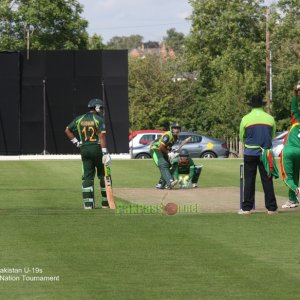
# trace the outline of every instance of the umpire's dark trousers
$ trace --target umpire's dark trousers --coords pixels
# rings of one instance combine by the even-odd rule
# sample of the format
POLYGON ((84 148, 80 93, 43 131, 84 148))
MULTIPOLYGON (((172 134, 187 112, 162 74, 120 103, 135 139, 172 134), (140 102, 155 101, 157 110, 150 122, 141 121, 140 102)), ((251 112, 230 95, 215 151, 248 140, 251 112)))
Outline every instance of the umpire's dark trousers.
POLYGON ((273 211, 277 210, 277 204, 275 195, 274 190, 272 177, 269 179, 267 173, 261 161, 259 156, 250 156, 244 155, 244 175, 245 179, 244 194, 244 200, 242 209, 245 211, 249 211, 253 209, 255 198, 255 183, 256 181, 257 167, 259 170, 265 196, 265 206, 269 211, 273 211))

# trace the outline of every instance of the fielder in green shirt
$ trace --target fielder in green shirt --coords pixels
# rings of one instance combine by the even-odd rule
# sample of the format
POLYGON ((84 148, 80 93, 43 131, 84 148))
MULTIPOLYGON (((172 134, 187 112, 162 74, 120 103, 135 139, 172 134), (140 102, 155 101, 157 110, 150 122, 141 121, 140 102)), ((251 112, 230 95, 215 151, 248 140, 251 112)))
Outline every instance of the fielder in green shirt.
POLYGON ((288 196, 289 200, 284 204, 283 203, 282 208, 294 208, 298 206, 299 202, 300 193, 299 182, 300 160, 300 113, 298 109, 298 96, 300 88, 300 84, 299 86, 294 87, 292 100, 291 103, 291 117, 292 125, 285 140, 285 144, 280 156, 280 166, 282 177, 285 183, 289 189, 288 196))
POLYGON ((198 181, 202 170, 202 166, 196 166, 192 158, 190 158, 189 153, 187 149, 181 149, 181 150, 178 157, 174 158, 172 161, 172 165, 171 172, 176 180, 178 180, 179 188, 189 188, 191 183, 193 188, 198 188, 198 181), (185 175, 188 176, 187 182, 180 177, 184 177, 181 175, 185 175))
POLYGON ((104 163, 109 165, 110 161, 110 157, 107 152, 106 135, 105 126, 103 117, 99 115, 103 110, 103 104, 102 100, 96 98, 89 101, 88 105, 89 111, 85 114, 76 117, 65 129, 65 133, 73 144, 80 149, 80 151, 82 162, 82 193, 84 208, 89 209, 95 208, 94 191, 94 179, 96 171, 99 179, 102 199, 102 208, 109 208, 106 194, 104 176, 104 163))
POLYGON ((150 150, 153 159, 157 167, 159 168, 161 176, 156 188, 161 189, 167 188, 168 189, 172 189, 177 184, 177 180, 174 179, 170 171, 171 164, 170 162, 175 154, 171 151, 174 144, 178 140, 178 136, 181 130, 181 126, 177 123, 171 125, 171 130, 164 133, 160 138, 160 139, 156 141, 151 145, 150 150))

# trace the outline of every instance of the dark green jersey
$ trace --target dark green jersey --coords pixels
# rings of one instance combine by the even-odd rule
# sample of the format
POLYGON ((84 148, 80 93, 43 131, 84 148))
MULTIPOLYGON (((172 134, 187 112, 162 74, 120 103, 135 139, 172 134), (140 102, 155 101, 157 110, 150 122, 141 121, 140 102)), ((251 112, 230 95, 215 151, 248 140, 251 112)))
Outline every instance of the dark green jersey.
POLYGON ((172 169, 174 170, 174 174, 173 172, 175 178, 178 179, 179 174, 189 174, 189 179, 192 179, 194 175, 195 167, 194 161, 189 157, 187 160, 181 160, 179 156, 179 159, 178 157, 174 159, 172 163, 172 169))
POLYGON ((285 145, 288 146, 299 147, 300 145, 300 114, 298 108, 298 100, 296 96, 293 96, 292 100, 291 109, 292 126, 291 127, 289 130, 288 136, 286 137, 286 141, 285 145))
POLYGON ((177 137, 174 136, 171 131, 167 131, 158 139, 160 140, 155 141, 151 146, 151 150, 158 150, 161 144, 165 145, 167 149, 171 149, 174 144, 177 140, 177 137))
POLYGON ((105 127, 103 118, 94 112, 89 112, 85 114, 77 117, 67 126, 71 131, 79 137, 80 142, 84 145, 96 144, 100 144, 99 138, 98 135, 100 132, 105 132, 105 127))

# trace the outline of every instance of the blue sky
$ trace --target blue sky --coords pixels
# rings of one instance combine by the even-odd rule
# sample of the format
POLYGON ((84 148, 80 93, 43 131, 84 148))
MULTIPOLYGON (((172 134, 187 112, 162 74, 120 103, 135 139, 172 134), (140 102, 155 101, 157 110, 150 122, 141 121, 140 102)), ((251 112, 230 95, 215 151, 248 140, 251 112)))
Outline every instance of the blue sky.
MULTIPOLYGON (((88 20, 89 24, 88 30, 89 34, 97 34, 103 36, 104 42, 108 42, 113 36, 128 36, 132 34, 138 34, 144 37, 144 42, 150 41, 161 41, 166 34, 166 31, 171 28, 175 28, 179 32, 186 34, 190 31, 190 22, 185 19, 191 14, 192 9, 187 0, 78 0, 84 7, 83 17, 88 20)), ((276 0, 266 0, 265 3, 268 4, 276 0)))

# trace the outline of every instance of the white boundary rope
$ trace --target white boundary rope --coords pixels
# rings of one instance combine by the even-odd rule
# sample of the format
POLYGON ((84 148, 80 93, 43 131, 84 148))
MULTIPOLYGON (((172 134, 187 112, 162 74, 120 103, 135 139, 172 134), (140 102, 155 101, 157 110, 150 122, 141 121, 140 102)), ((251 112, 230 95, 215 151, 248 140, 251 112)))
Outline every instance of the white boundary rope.
MULTIPOLYGON (((81 159, 80 155, 76 154, 72 154, 64 155, 65 154, 57 155, 50 155, 52 154, 46 155, 41 154, 37 154, 35 155, 23 155, 9 156, 11 155, 4 156, 0 156, 0 161, 4 161, 31 160, 79 160, 81 159)), ((126 154, 110 154, 111 158, 114 160, 124 160, 131 159, 129 154, 124 153, 126 154)))

